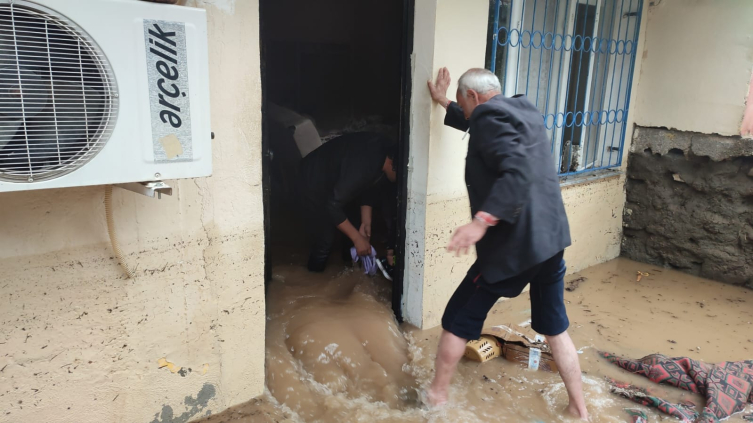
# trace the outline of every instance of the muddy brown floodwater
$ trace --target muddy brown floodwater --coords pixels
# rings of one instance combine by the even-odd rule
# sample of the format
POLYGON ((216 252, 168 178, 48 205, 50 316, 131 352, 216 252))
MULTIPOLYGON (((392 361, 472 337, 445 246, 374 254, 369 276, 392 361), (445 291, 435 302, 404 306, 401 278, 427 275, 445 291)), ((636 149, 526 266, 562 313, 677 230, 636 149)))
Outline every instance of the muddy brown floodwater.
MULTIPOLYGON (((418 400, 419 393, 429 385, 440 329, 421 331, 407 325, 397 326, 389 306, 390 287, 382 278, 370 278, 350 270, 314 276, 298 266, 277 266, 267 297, 267 395, 205 419, 200 423, 337 422, 569 422, 561 413, 567 402, 567 394, 558 375, 527 371, 517 364, 499 358, 483 364, 463 360, 453 381, 450 405, 438 410, 425 410, 418 400)), ((639 406, 610 393, 605 375, 646 387, 652 386, 648 380, 630 375, 596 356, 599 349, 634 358, 657 352, 714 362, 751 359, 753 355, 753 291, 621 259, 569 276, 568 281, 583 278, 574 291, 565 294, 572 324, 570 331, 581 354, 587 400, 594 422, 627 422, 623 409, 639 406), (637 272, 649 273, 637 282, 637 272)), ((489 316, 488 324, 521 323, 529 319, 530 310, 527 292, 518 298, 498 303, 489 316)), ((654 392, 672 401, 689 400, 702 406, 702 398, 671 388, 653 386, 654 392)), ((649 410, 650 421, 662 421, 662 415, 649 410)), ((744 421, 738 415, 728 421, 744 421)))

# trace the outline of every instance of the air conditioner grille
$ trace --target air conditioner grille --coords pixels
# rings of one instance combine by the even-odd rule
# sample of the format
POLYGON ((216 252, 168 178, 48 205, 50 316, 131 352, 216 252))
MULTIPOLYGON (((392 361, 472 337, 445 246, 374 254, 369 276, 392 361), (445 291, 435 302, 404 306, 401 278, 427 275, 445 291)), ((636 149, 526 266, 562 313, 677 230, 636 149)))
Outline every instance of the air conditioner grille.
POLYGON ((21 183, 36 182, 56 178, 78 169, 99 153, 109 138, 117 116, 117 88, 111 67, 103 53, 91 37, 75 23, 52 10, 31 2, 19 0, 0 0, 0 180, 21 183))

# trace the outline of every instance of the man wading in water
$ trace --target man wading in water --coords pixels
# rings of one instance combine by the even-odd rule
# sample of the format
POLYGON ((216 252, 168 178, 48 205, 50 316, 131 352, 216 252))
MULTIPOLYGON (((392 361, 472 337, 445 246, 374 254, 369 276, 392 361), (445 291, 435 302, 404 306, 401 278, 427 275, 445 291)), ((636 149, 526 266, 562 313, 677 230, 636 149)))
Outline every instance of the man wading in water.
POLYGON ((500 297, 517 297, 529 282, 533 330, 546 336, 569 396, 568 412, 578 418, 589 420, 582 388, 581 372, 577 351, 566 330, 569 325, 563 297, 565 272, 564 249, 572 243, 555 164, 551 156, 551 149, 540 112, 524 96, 504 97, 497 77, 486 69, 470 69, 458 81, 457 103, 449 101, 446 96, 450 81, 449 70, 442 68, 435 83, 428 81, 432 99, 447 109, 445 124, 470 134, 465 175, 474 222, 457 229, 447 249, 460 255, 465 253, 476 244, 477 259, 449 301, 442 320, 443 332, 440 339, 436 362, 436 373, 428 395, 431 406, 447 403, 449 385, 457 364, 464 353, 467 341, 478 339, 488 312, 500 297))

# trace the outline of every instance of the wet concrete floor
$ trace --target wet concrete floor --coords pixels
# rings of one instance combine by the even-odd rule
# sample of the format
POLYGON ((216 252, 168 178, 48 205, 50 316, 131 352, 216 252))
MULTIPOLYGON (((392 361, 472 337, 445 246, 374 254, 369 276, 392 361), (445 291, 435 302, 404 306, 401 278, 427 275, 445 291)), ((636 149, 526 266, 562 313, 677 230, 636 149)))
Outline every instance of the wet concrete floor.
MULTIPOLYGON (((342 422, 571 422, 561 412, 567 402, 566 391, 558 375, 531 371, 500 358, 483 364, 463 360, 453 381, 450 405, 438 410, 426 410, 418 400, 418 393, 429 385, 440 328, 422 331, 408 325, 397 326, 389 308, 390 286, 384 279, 367 277, 351 270, 314 276, 298 265, 276 266, 267 299, 267 395, 199 421, 201 423, 342 422)), ((653 386, 648 380, 630 375, 597 357, 596 350, 605 350, 636 359, 657 352, 672 356, 685 356, 710 362, 733 361, 753 358, 753 291, 706 280, 649 265, 618 259, 568 277, 568 281, 581 280, 574 291, 565 293, 571 324, 570 332, 581 354, 587 401, 594 422, 627 422, 626 408, 640 407, 609 392, 605 376, 653 388, 654 392, 671 401, 690 400, 702 406, 702 398, 671 388, 653 386), (638 272, 649 273, 637 282, 638 272)), ((486 324, 522 323, 531 317, 527 292, 518 298, 498 303, 490 314, 486 324)), ((648 409, 651 422, 662 421, 665 417, 648 409)), ((744 421, 738 415, 728 421, 744 421)))

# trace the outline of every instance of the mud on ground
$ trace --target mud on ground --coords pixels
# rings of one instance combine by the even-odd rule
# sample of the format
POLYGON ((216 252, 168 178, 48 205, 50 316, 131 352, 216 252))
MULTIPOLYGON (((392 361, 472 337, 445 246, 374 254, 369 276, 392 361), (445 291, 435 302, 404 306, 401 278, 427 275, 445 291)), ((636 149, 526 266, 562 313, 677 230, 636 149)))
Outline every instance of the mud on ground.
MULTIPOLYGON (((500 359, 481 364, 463 360, 454 379, 449 407, 427 412, 418 400, 418 393, 430 383, 439 330, 420 331, 408 325, 396 326, 389 308, 389 286, 380 278, 373 279, 350 271, 313 276, 298 266, 278 266, 268 296, 267 359, 267 395, 205 419, 200 423, 333 422, 570 422, 561 413, 568 398, 558 375, 527 371, 519 365, 500 359)), ((597 348, 637 359, 654 352, 715 362, 753 358, 753 291, 622 259, 570 276, 567 281, 578 281, 573 290, 565 293, 572 325, 570 331, 581 353, 587 400, 594 422, 627 422, 624 409, 638 406, 609 392, 606 376, 652 388, 658 394, 672 401, 690 400, 702 406, 702 398, 675 389, 655 386, 645 379, 630 375, 596 357, 597 348)), ((487 324, 521 323, 530 318, 529 296, 525 293, 521 297, 499 303, 490 314, 487 324)), ((661 421, 664 417, 649 409, 650 421, 661 421)), ((744 421, 738 415, 728 421, 744 421)))

